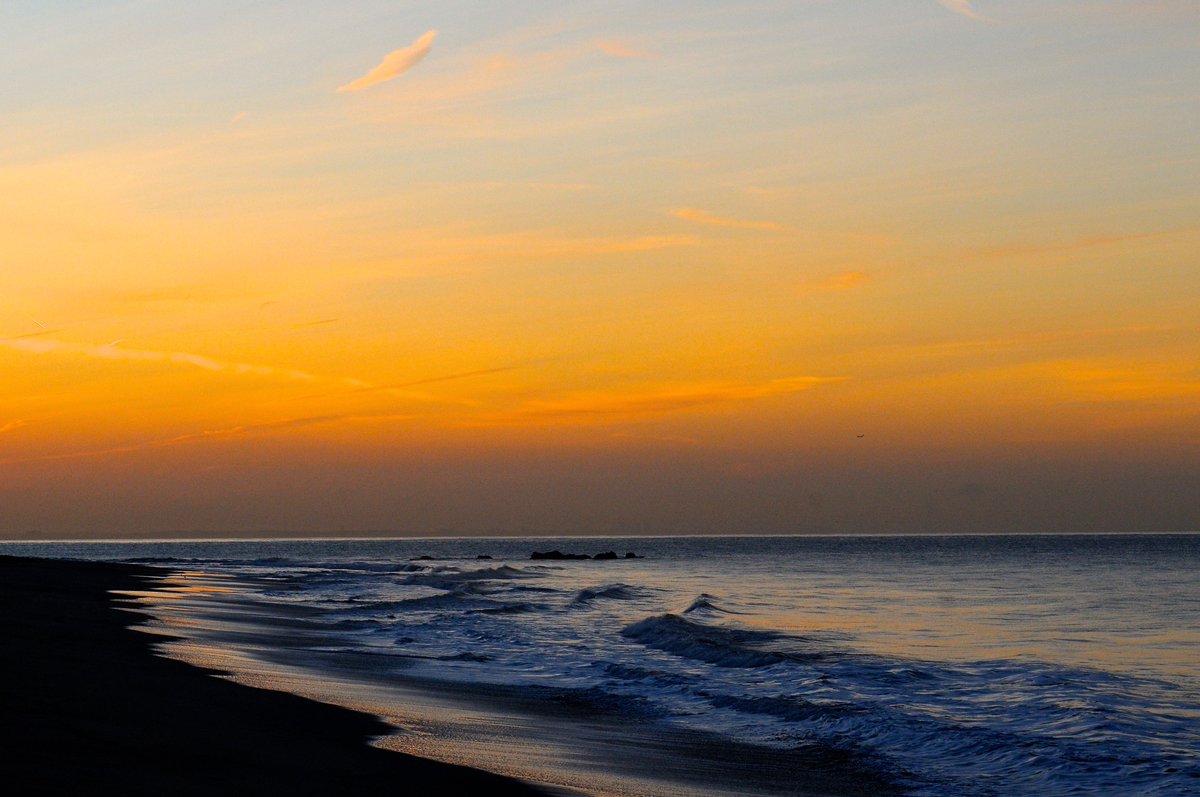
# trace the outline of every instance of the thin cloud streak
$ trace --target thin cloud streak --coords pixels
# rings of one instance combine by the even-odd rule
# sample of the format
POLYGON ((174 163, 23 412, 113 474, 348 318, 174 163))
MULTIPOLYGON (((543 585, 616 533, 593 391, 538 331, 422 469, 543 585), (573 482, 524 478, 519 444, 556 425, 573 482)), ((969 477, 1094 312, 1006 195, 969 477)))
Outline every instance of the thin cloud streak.
POLYGON ((292 430, 305 427, 359 421, 408 420, 415 416, 408 414, 386 413, 344 413, 281 419, 273 421, 241 425, 197 432, 101 449, 94 449, 11 459, 0 461, 0 465, 47 461, 57 461, 136 452, 144 450, 156 449, 199 441, 292 430))
POLYGON ((36 354, 71 354, 96 359, 124 361, 161 362, 194 367, 213 372, 225 372, 243 375, 274 376, 301 381, 317 381, 317 376, 302 371, 255 364, 223 361, 188 352, 144 350, 122 348, 112 343, 100 346, 23 336, 11 338, 0 339, 0 346, 19 351, 36 354))
POLYGON ((594 43, 596 47, 606 55, 613 58, 629 60, 646 60, 652 57, 650 53, 633 47, 624 42, 616 40, 601 40, 594 43))
POLYGON ((434 40, 437 34, 437 30, 429 30, 410 46, 396 50, 390 53, 377 65, 360 78, 338 87, 337 92, 349 92, 362 90, 377 84, 391 80, 408 72, 429 54, 434 40))
POLYGON ((938 0, 943 6, 961 15, 980 21, 991 22, 989 18, 979 14, 971 6, 971 0, 938 0))
POLYGON ((370 392, 396 390, 412 387, 457 380, 486 375, 509 372, 519 370, 520 366, 505 366, 471 371, 425 378, 401 383, 360 388, 358 392, 370 392))
POLYGON ((120 341, 99 346, 62 341, 31 338, 27 335, 0 339, 0 346, 37 355, 59 353, 113 361, 157 362, 189 366, 216 373, 230 373, 238 375, 272 377, 302 382, 331 382, 342 385, 351 391, 392 390, 410 400, 441 403, 439 400, 413 393, 400 394, 396 387, 381 386, 358 378, 322 376, 302 371, 266 365, 224 361, 201 355, 185 352, 128 349, 117 346, 120 341))
POLYGON ((569 423, 602 421, 609 419, 654 415, 689 409, 710 404, 745 401, 806 391, 820 384, 847 381, 849 377, 796 376, 774 379, 757 383, 708 383, 666 387, 622 394, 580 393, 549 401, 531 401, 511 413, 472 425, 519 425, 523 423, 569 423))
POLYGON ((521 370, 524 366, 510 365, 428 377, 404 382, 381 385, 355 380, 343 380, 350 389, 334 392, 305 396, 305 400, 321 399, 337 396, 346 396, 379 393, 391 393, 400 397, 424 402, 462 404, 470 406, 475 402, 449 401, 408 391, 409 388, 482 376, 521 370))
POLYGON ((988 248, 969 253, 974 256, 993 258, 1002 258, 1050 253, 1068 253, 1092 249, 1191 235, 1200 232, 1200 227, 1186 227, 1177 229, 1121 234, 1097 235, 1074 240, 1001 246, 988 248))
POLYGON ((31 338, 42 337, 62 331, 58 329, 44 329, 36 332, 27 333, 10 337, 2 340, 17 340, 31 338))
POLYGON ((738 229, 779 231, 785 229, 783 225, 773 222, 735 219, 720 217, 703 210, 695 208, 680 208, 672 211, 672 215, 680 219, 707 225, 738 229))
POLYGON ((830 276, 818 284, 818 289, 825 291, 840 292, 854 289, 862 286, 872 281, 873 277, 865 272, 857 271, 852 271, 830 276))
POLYGON ((21 419, 15 419, 0 426, 0 434, 10 432, 27 425, 29 420, 21 419))
POLYGON ((1108 402, 1139 402, 1200 396, 1200 374, 1193 368, 1184 369, 1132 363, 1107 363, 1084 360, 1040 363, 1039 368, 1044 378, 1061 382, 1078 400, 1108 402))
POLYGON ((564 236, 535 231, 509 233, 476 235, 461 238, 441 237, 428 254, 443 260, 479 259, 480 255, 534 258, 574 256, 590 256, 645 252, 696 246, 701 240, 693 235, 675 235, 652 234, 629 236, 564 236))
POLYGON ((229 437, 241 435, 287 430, 317 425, 323 425, 362 420, 406 420, 414 417, 409 414, 385 413, 337 413, 321 415, 281 419, 272 421, 240 425, 213 430, 206 430, 165 439, 162 444, 177 444, 200 440, 229 437))
POLYGON ((1106 337, 1127 337, 1145 335, 1161 335, 1186 331, 1190 328, 1171 325, 1142 325, 1136 326, 1093 327, 1080 329, 1067 329, 1033 332, 996 337, 935 341, 904 344, 889 344, 878 348, 899 354, 924 354, 935 355, 979 351, 990 351, 1025 348, 1032 349, 1054 344, 1079 340, 1090 341, 1106 337))

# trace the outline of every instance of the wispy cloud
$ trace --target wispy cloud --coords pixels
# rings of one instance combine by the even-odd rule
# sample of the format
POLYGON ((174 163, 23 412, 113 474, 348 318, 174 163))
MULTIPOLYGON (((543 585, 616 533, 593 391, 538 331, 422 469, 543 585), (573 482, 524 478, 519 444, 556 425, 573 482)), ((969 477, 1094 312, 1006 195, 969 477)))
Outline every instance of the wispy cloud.
POLYGON ((668 235, 656 234, 621 236, 570 236, 542 230, 531 230, 489 234, 472 234, 456 237, 447 233, 433 241, 428 250, 419 252, 435 259, 461 260, 465 258, 475 259, 482 255, 494 258, 503 257, 544 258, 634 253, 695 246, 701 242, 696 236, 673 234, 668 235))
POLYGON ((978 250, 971 255, 993 258, 1000 258, 1055 253, 1067 254, 1079 251, 1150 241, 1160 239, 1194 235, 1200 231, 1200 227, 1185 227, 1175 229, 1146 232, 1098 235, 1071 240, 1008 245, 978 250))
POLYGON ((409 420, 413 415, 385 412, 381 413, 350 413, 288 418, 271 421, 226 427, 99 449, 91 449, 2 460, 0 464, 15 464, 39 461, 55 461, 86 458, 108 455, 130 453, 202 441, 293 430, 306 427, 361 421, 409 420))
POLYGON ((643 60, 651 58, 652 54, 644 50, 636 48, 625 42, 617 40, 600 40, 595 43, 596 47, 602 52, 612 58, 638 60, 643 60))
POLYGON ((26 336, 0 339, 0 346, 19 351, 36 354, 60 353, 97 359, 168 363, 193 367, 214 372, 224 372, 242 375, 272 376, 302 381, 315 381, 317 376, 302 371, 265 365, 224 361, 188 352, 129 349, 118 346, 119 341, 99 346, 95 345, 26 336))
MULTIPOLYGON (((581 59, 586 52, 595 52, 589 47, 575 47, 533 52, 499 52, 472 58, 451 58, 445 66, 446 73, 435 80, 414 82, 406 93, 404 104, 369 104, 360 110, 376 122, 399 123, 407 126, 432 124, 475 136, 492 137, 487 127, 496 120, 486 108, 491 103, 521 95, 523 87, 532 82, 552 80, 564 72, 564 67, 581 59)), ((547 120, 538 118, 530 123, 545 127, 547 120)))
POLYGON ((0 434, 6 433, 22 427, 28 424, 28 421, 24 419, 16 419, 0 425, 0 434))
POLYGON ((226 361, 188 352, 144 350, 122 348, 119 341, 103 345, 86 344, 26 337, 0 338, 0 346, 15 350, 36 354, 61 354, 113 361, 155 362, 197 368, 210 372, 249 376, 270 377, 286 380, 337 386, 337 391, 302 398, 312 399, 361 393, 387 393, 410 401, 427 404, 473 404, 462 399, 434 396, 410 390, 412 388, 442 382, 464 379, 516 370, 523 366, 511 365, 427 377, 401 383, 380 385, 363 379, 314 374, 297 370, 267 365, 226 361))
POLYGON ((1053 361, 1038 364, 1035 368, 1044 378, 1062 383, 1074 398, 1102 402, 1140 402, 1167 399, 1190 398, 1200 396, 1200 372, 1191 364, 1181 367, 1161 364, 1125 363, 1105 363, 1090 361, 1053 361))
POLYGON ((397 390, 413 387, 458 380, 519 370, 520 366, 503 366, 429 377, 400 383, 359 388, 358 392, 373 392, 397 390))
POLYGON ((816 287, 821 290, 839 292, 853 289, 873 281, 871 275, 860 271, 851 271, 833 275, 817 283, 816 287))
POLYGON ((332 324, 338 322, 340 318, 328 318, 294 324, 289 327, 291 329, 301 329, 332 324))
POLYGON ((1044 330, 990 337, 932 340, 887 344, 878 348, 878 356, 917 374, 935 374, 992 371, 999 365, 1059 363, 1070 357, 1084 357, 1089 353, 1111 347, 1113 339, 1128 343, 1135 338, 1166 340, 1195 337, 1196 328, 1171 325, 1143 325, 1044 330))
MULTIPOLYGON (((511 365, 426 377, 397 383, 381 384, 366 383, 360 380, 342 380, 348 388, 329 393, 305 396, 306 400, 328 398, 332 396, 346 396, 377 393, 391 393, 402 398, 426 401, 436 401, 438 400, 423 394, 411 392, 411 388, 446 382, 470 379, 476 377, 509 372, 518 370, 523 366, 511 365)), ((469 402, 442 400, 460 404, 469 402)))
POLYGON ((738 229, 761 230, 772 230, 776 231, 786 229, 783 225, 774 222, 736 219, 720 217, 703 210, 694 208, 679 208, 672 211, 672 215, 680 219, 707 225, 738 229))
POLYGON ((364 75, 351 82, 338 87, 337 92, 358 91, 395 78, 409 71, 428 55, 437 34, 437 30, 430 30, 425 33, 410 46, 396 50, 386 55, 382 61, 364 75))
POLYGON ((382 413, 340 413, 311 416, 288 418, 271 421, 239 425, 181 435, 156 442, 163 444, 176 444, 208 439, 221 438, 289 430, 306 427, 356 421, 381 420, 407 420, 414 416, 389 412, 382 413))
POLYGON ((820 384, 843 381, 849 377, 796 376, 757 382, 731 382, 665 386, 621 393, 586 392, 571 394, 557 399, 531 401, 506 415, 484 420, 481 425, 517 425, 525 423, 578 423, 601 422, 611 419, 626 419, 690 409, 709 404, 744 401, 806 391, 820 384))
POLYGON ((2 340, 16 340, 40 337, 55 334, 62 330, 54 329, 42 329, 42 330, 9 337, 2 340))
POLYGON ((938 0, 945 7, 964 16, 981 21, 991 21, 990 19, 976 12, 971 5, 971 0, 938 0))
MULTIPOLYGON (((418 80, 406 85, 404 103, 359 103, 353 111, 371 124, 438 129, 441 134, 475 140, 503 140, 563 137, 602 126, 636 125, 644 121, 694 112, 713 104, 710 99, 681 98, 671 102, 614 106, 604 102, 585 112, 527 114, 511 107, 509 103, 557 96, 577 81, 589 79, 580 64, 595 61, 598 47, 593 40, 547 49, 531 50, 528 42, 475 57, 460 52, 445 60, 436 79, 418 80)), ((624 54, 631 57, 636 51, 630 48, 624 54)), ((475 47, 474 51, 485 52, 486 47, 475 47)))

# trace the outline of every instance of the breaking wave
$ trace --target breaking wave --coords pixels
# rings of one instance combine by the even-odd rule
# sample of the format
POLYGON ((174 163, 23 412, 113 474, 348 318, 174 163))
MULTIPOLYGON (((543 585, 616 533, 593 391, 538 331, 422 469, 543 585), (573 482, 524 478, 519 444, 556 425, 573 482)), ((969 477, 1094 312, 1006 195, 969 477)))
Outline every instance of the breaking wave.
POLYGON ((646 646, 671 653, 678 656, 723 667, 744 668, 766 667, 786 661, 811 661, 830 654, 814 647, 807 650, 803 640, 769 631, 761 631, 710 625, 695 622, 676 614, 669 613, 648 618, 626 626, 620 634, 646 646))
POLYGON ((625 584, 616 583, 593 587, 585 588, 576 592, 570 602, 574 604, 586 604, 598 599, 617 600, 630 600, 646 595, 645 591, 625 584))

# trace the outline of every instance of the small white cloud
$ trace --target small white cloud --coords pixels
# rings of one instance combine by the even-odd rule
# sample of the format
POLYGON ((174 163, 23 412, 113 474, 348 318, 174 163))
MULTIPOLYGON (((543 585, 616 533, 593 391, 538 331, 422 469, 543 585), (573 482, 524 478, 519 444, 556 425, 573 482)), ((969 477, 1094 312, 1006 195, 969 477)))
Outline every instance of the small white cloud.
POLYGON ((376 66, 360 78, 339 87, 338 92, 358 91, 395 78, 409 71, 428 55, 437 34, 437 30, 429 30, 411 45, 391 52, 376 66))

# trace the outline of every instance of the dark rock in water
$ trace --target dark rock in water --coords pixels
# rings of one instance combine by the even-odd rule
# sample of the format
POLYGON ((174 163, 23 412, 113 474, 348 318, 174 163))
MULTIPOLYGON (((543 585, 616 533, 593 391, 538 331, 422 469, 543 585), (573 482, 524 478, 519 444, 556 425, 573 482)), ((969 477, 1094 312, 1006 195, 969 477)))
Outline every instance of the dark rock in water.
POLYGON ((555 561, 570 560, 587 560, 592 558, 588 555, 582 554, 564 553, 556 549, 548 552, 533 552, 530 557, 531 560, 551 560, 555 561))
POLYGON ((433 561, 434 557, 427 555, 423 555, 413 558, 409 561, 433 561))
MULTIPOLYGON (((586 554, 568 553, 556 550, 541 552, 536 550, 530 555, 530 560, 549 560, 553 561, 574 560, 616 560, 622 558, 614 551, 607 551, 590 556, 586 554)), ((627 552, 623 558, 628 559, 641 558, 632 552, 627 552)))
POLYGON ((477 555, 476 559, 479 560, 492 560, 493 557, 489 555, 483 554, 479 555, 477 555))

